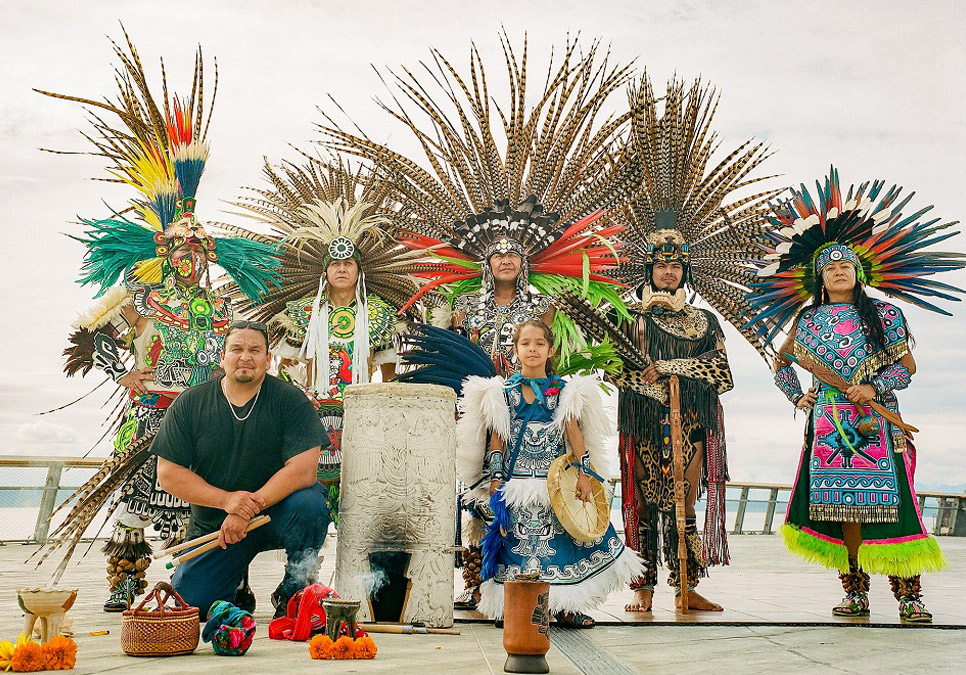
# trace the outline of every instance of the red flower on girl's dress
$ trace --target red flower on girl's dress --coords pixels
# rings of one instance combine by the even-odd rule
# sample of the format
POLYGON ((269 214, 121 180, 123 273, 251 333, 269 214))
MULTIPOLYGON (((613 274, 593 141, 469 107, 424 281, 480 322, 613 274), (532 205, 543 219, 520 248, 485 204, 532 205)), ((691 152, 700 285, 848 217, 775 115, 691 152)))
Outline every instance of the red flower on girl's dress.
POLYGON ((560 389, 552 386, 547 389, 543 392, 545 396, 549 396, 556 395, 560 393, 560 389))

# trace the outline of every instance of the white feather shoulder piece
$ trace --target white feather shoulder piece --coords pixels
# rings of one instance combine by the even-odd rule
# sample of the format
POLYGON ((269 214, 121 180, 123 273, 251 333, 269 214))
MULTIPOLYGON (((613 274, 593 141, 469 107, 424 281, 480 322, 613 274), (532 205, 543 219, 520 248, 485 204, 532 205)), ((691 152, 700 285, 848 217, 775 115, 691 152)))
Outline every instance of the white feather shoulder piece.
POLYGON ((579 423, 585 446, 595 471, 606 478, 610 475, 609 463, 604 445, 607 438, 613 434, 612 423, 605 411, 601 397, 601 381, 596 375, 574 376, 567 381, 561 392, 557 407, 554 413, 554 422, 563 429, 570 419, 574 419, 579 423))
MULTIPOLYGON (((507 442, 510 436, 511 420, 504 392, 506 383, 502 377, 484 378, 477 376, 469 376, 463 383, 463 393, 457 404, 460 416, 456 426, 457 454, 457 478, 468 487, 474 484, 482 478, 487 431, 494 430, 507 442)), ((468 497, 475 499, 488 500, 487 486, 479 486, 468 497)))
POLYGON ((133 294, 124 286, 120 285, 111 287, 97 302, 84 313, 79 316, 76 321, 72 324, 74 328, 80 329, 95 330, 108 324, 121 315, 125 307, 133 303, 133 294))
POLYGON ((452 324, 452 320, 453 312, 448 304, 442 306, 429 309, 429 317, 431 325, 448 330, 452 324))

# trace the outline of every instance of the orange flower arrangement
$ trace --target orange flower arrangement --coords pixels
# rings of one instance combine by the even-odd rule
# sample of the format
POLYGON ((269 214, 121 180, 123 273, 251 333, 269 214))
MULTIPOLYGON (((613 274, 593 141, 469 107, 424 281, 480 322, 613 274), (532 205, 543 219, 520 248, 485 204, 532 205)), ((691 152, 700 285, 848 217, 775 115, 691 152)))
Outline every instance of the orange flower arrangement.
POLYGON ((309 652, 312 659, 327 659, 332 658, 331 654, 333 643, 331 639, 325 634, 315 636, 310 640, 309 647, 309 652))
POLYGON ((317 635, 311 639, 309 646, 309 652, 312 659, 336 659, 340 660, 351 659, 373 659, 378 651, 372 637, 366 636, 354 639, 344 635, 334 642, 326 635, 317 635))
POLYGON ((77 645, 72 639, 59 635, 53 637, 50 641, 42 645, 41 648, 45 663, 46 670, 68 670, 73 668, 76 663, 77 645))
POLYGON ((77 645, 72 639, 59 635, 55 636, 48 642, 41 645, 21 633, 17 640, 16 645, 5 640, 0 643, 0 670, 19 672, 35 672, 47 670, 68 670, 74 668, 76 661, 77 645))
POLYGON ((356 658, 363 659, 373 659, 377 652, 377 648, 372 638, 367 635, 367 636, 355 639, 355 644, 356 658))

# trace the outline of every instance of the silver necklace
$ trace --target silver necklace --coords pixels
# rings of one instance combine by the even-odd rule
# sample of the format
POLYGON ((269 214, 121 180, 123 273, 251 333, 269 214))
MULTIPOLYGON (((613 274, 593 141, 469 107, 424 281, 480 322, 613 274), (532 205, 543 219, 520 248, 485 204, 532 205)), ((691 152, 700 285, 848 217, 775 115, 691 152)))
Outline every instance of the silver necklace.
POLYGON ((235 406, 233 405, 228 397, 226 387, 225 387, 224 378, 221 382, 221 388, 226 401, 228 403, 231 414, 237 421, 242 422, 246 421, 251 415, 257 402, 264 379, 257 390, 252 402, 251 407, 247 413, 243 417, 239 417, 235 412, 235 406))

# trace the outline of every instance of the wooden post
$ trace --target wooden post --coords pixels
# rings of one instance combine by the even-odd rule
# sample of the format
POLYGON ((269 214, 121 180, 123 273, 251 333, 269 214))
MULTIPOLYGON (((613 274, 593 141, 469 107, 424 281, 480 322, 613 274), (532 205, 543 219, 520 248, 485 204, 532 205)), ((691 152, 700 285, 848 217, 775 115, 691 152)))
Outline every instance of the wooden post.
POLYGON ((672 375, 669 380, 670 416, 670 431, 673 455, 673 466, 675 505, 675 517, 678 536, 678 553, 681 606, 682 613, 688 613, 688 586, 687 565, 686 512, 684 477, 683 438, 682 422, 680 404, 680 392, 679 381, 677 375, 672 375))

